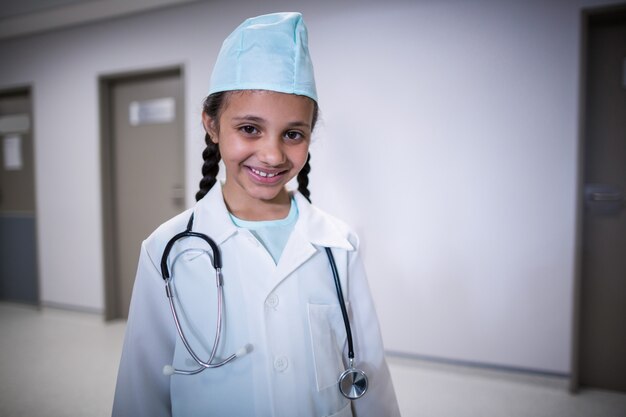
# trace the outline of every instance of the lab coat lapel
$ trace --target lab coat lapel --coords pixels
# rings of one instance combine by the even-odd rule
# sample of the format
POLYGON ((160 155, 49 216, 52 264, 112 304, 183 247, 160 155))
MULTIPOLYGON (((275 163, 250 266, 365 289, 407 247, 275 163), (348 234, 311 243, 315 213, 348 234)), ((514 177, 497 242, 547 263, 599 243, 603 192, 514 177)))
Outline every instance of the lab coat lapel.
POLYGON ((278 285, 298 268, 324 247, 334 247, 349 250, 355 250, 348 240, 348 230, 344 226, 310 204, 301 194, 296 192, 294 195, 299 212, 298 220, 277 266, 273 281, 272 289, 278 285))
POLYGON ((273 287, 277 286, 282 281, 317 252, 317 249, 311 243, 306 236, 299 233, 294 229, 278 263, 274 280, 273 287))
POLYGON ((355 249, 348 239, 350 233, 347 225, 322 211, 309 203, 299 192, 294 194, 299 211, 299 219, 295 226, 295 232, 303 236, 313 245, 321 247, 339 248, 344 250, 351 251, 355 249))
POLYGON ((223 197, 221 184, 218 182, 212 188, 206 196, 196 203, 194 210, 194 222, 193 231, 206 234, 212 238, 217 245, 221 245, 226 240, 237 232, 237 228, 233 223, 230 217, 225 203, 223 197))

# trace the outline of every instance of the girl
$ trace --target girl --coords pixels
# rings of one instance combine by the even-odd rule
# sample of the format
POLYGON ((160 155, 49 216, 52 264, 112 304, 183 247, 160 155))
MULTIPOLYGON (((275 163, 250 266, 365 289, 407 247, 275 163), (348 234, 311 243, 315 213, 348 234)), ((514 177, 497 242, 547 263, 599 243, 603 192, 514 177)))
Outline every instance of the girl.
POLYGON ((160 226, 142 245, 117 383, 113 416, 368 416, 377 417, 400 416, 384 355, 378 324, 360 256, 358 237, 344 224, 311 205, 308 192, 309 147, 318 112, 317 97, 307 42, 307 32, 300 13, 279 13, 248 19, 225 40, 214 68, 202 118, 206 132, 203 173, 195 206, 160 226), (370 384, 363 398, 348 400, 338 388, 338 378, 353 360, 347 358, 351 336, 354 348, 355 365, 366 374, 370 384), (214 242, 214 249, 200 237, 171 238, 185 230, 210 236, 214 242), (224 184, 216 181, 220 159, 226 171, 224 184), (298 192, 288 192, 286 184, 297 176, 298 192), (200 363, 227 363, 207 370, 200 363), (343 317, 340 297, 346 300, 347 320, 343 317), (337 271, 339 285, 335 286, 333 268, 337 271), (170 277, 169 284, 164 292, 164 278, 170 277), (177 324, 184 330, 182 336, 177 333, 177 324))

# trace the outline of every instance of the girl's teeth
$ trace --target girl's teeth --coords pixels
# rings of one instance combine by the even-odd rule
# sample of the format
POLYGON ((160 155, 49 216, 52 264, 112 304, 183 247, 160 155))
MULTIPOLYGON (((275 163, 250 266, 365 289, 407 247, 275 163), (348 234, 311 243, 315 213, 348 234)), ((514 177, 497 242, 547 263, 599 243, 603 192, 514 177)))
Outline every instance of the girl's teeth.
POLYGON ((263 177, 271 178, 277 175, 277 173, 269 173, 261 171, 251 168, 251 169, 254 173, 263 177))

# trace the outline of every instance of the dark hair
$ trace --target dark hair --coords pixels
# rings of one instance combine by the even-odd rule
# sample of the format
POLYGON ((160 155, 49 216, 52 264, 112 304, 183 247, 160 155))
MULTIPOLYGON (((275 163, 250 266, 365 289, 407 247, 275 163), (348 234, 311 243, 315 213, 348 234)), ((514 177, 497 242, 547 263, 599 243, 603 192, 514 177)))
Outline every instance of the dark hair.
MULTIPOLYGON (((206 147, 202 154, 204 162, 202 168, 202 173, 203 177, 200 181, 199 185, 199 189, 195 197, 197 202, 203 198, 216 183, 221 157, 218 144, 213 142, 208 132, 205 135, 206 147)), ((206 98, 203 104, 203 112, 207 114, 215 123, 215 128, 219 130, 219 118, 226 104, 231 92, 218 92, 210 95, 206 98)), ((297 175, 298 186, 298 190, 310 203, 310 192, 308 189, 309 180, 308 175, 311 169, 309 161, 311 157, 309 152, 305 165, 297 175)), ((312 129, 314 128, 318 118, 319 109, 315 101, 312 123, 312 129)))

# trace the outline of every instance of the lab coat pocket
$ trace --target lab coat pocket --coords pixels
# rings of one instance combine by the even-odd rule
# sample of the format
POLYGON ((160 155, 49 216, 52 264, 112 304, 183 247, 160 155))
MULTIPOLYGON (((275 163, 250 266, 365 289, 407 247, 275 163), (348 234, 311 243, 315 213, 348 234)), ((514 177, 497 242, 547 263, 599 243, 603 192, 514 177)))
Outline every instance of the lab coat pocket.
POLYGON ((312 350, 315 367, 316 382, 318 391, 322 390, 338 383, 338 377, 344 369, 342 355, 346 340, 345 330, 340 305, 314 304, 308 303, 308 309, 310 333, 312 350))
POLYGON ((343 408, 339 411, 331 415, 325 416, 328 417, 353 417, 351 402, 347 402, 349 403, 343 408))

